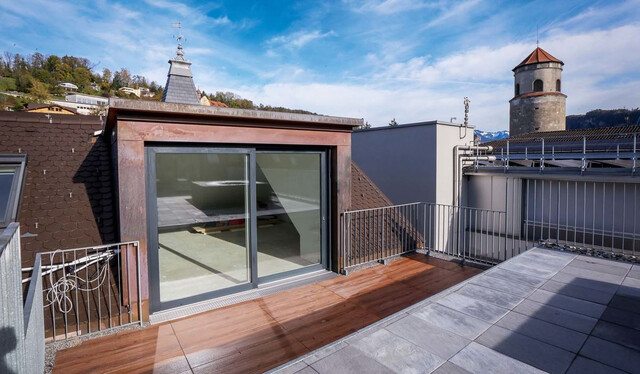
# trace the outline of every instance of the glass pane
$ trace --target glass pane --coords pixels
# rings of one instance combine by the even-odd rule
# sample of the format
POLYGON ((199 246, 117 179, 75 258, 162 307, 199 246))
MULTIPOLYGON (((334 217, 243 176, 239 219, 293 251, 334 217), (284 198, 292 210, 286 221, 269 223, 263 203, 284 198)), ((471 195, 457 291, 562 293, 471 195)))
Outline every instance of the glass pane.
POLYGON ((9 204, 9 200, 11 193, 11 189, 13 184, 14 176, 16 171, 15 168, 0 168, 0 223, 5 219, 7 211, 9 204))
POLYGON ((275 274, 321 263, 321 154, 271 153, 258 153, 256 157, 257 165, 256 173, 257 205, 257 219, 258 273, 259 277, 275 274))
POLYGON ((160 292, 160 301, 164 302, 187 298, 249 282, 250 278, 249 266, 248 233, 245 224, 248 220, 249 198, 248 155, 244 154, 157 154, 156 161, 157 189, 160 292))

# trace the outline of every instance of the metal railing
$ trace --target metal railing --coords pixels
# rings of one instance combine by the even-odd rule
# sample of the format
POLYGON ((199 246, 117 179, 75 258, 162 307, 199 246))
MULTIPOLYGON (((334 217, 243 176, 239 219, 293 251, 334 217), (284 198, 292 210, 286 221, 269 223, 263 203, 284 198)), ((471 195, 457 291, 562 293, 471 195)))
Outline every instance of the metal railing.
POLYGON ((496 264, 513 256, 511 248, 507 248, 507 241, 506 229, 507 225, 505 212, 478 208, 429 203, 424 203, 425 207, 427 245, 425 249, 432 252, 488 264, 496 264))
POLYGON ((520 179, 512 178, 510 183, 520 183, 523 199, 514 198, 513 209, 521 210, 522 223, 519 229, 519 237, 526 245, 542 241, 569 247, 581 248, 617 256, 637 256, 640 252, 640 199, 638 192, 638 183, 530 179, 520 179))
POLYGON ((133 241, 121 243, 40 253, 42 277, 44 284, 43 290, 46 339, 55 341, 142 322, 139 242, 133 241))
POLYGON ((44 343, 43 322, 41 290, 42 285, 41 280, 38 276, 38 270, 35 270, 28 287, 26 299, 23 304, 21 265, 20 238, 19 223, 11 223, 0 235, 0 351, 2 355, 0 359, 0 372, 29 373, 42 373, 44 369, 44 343))
POLYGON ((345 212, 342 216, 343 243, 342 266, 345 272, 351 268, 412 252, 420 249, 466 259, 492 264, 499 262, 513 255, 511 251, 507 251, 506 212, 431 203, 418 202, 407 204, 345 212))

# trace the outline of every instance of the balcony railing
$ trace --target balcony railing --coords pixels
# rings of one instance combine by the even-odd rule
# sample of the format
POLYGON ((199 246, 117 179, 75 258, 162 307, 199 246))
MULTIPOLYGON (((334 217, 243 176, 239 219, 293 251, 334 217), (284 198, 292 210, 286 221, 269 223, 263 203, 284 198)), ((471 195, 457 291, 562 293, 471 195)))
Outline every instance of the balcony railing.
POLYGON ((44 298, 45 332, 47 340, 59 340, 142 322, 142 312, 140 274, 140 260, 139 245, 137 241, 40 253, 42 278, 44 283, 43 294, 44 298))
POLYGON ((427 251, 485 263, 494 264, 513 254, 506 251, 506 212, 439 204, 418 202, 415 203, 345 212, 343 216, 343 248, 342 265, 344 270, 408 253, 419 249, 427 251))

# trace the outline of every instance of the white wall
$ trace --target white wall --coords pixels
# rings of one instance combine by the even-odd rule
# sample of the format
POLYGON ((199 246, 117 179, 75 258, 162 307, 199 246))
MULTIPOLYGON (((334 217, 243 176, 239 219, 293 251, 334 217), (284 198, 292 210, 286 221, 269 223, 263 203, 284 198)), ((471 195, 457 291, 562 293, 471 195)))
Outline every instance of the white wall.
POLYGON ((455 172, 453 149, 455 145, 471 144, 473 140, 473 127, 466 130, 460 125, 436 121, 358 130, 352 134, 352 159, 386 195, 395 204, 399 204, 422 201, 451 204, 453 199, 453 179, 455 172))

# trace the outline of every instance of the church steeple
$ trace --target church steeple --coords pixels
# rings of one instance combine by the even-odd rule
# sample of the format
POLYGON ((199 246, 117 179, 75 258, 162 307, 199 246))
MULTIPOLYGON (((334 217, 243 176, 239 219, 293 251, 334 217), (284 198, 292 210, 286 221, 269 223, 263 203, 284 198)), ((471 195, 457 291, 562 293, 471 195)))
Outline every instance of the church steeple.
MULTIPOLYGON (((170 65, 167 81, 163 93, 162 101, 167 102, 198 105, 200 104, 190 67, 191 62, 184 58, 184 52, 182 48, 182 43, 183 37, 181 33, 176 39, 179 43, 176 52, 176 57, 168 61, 170 65)), ((177 27, 180 28, 179 22, 177 27)))

